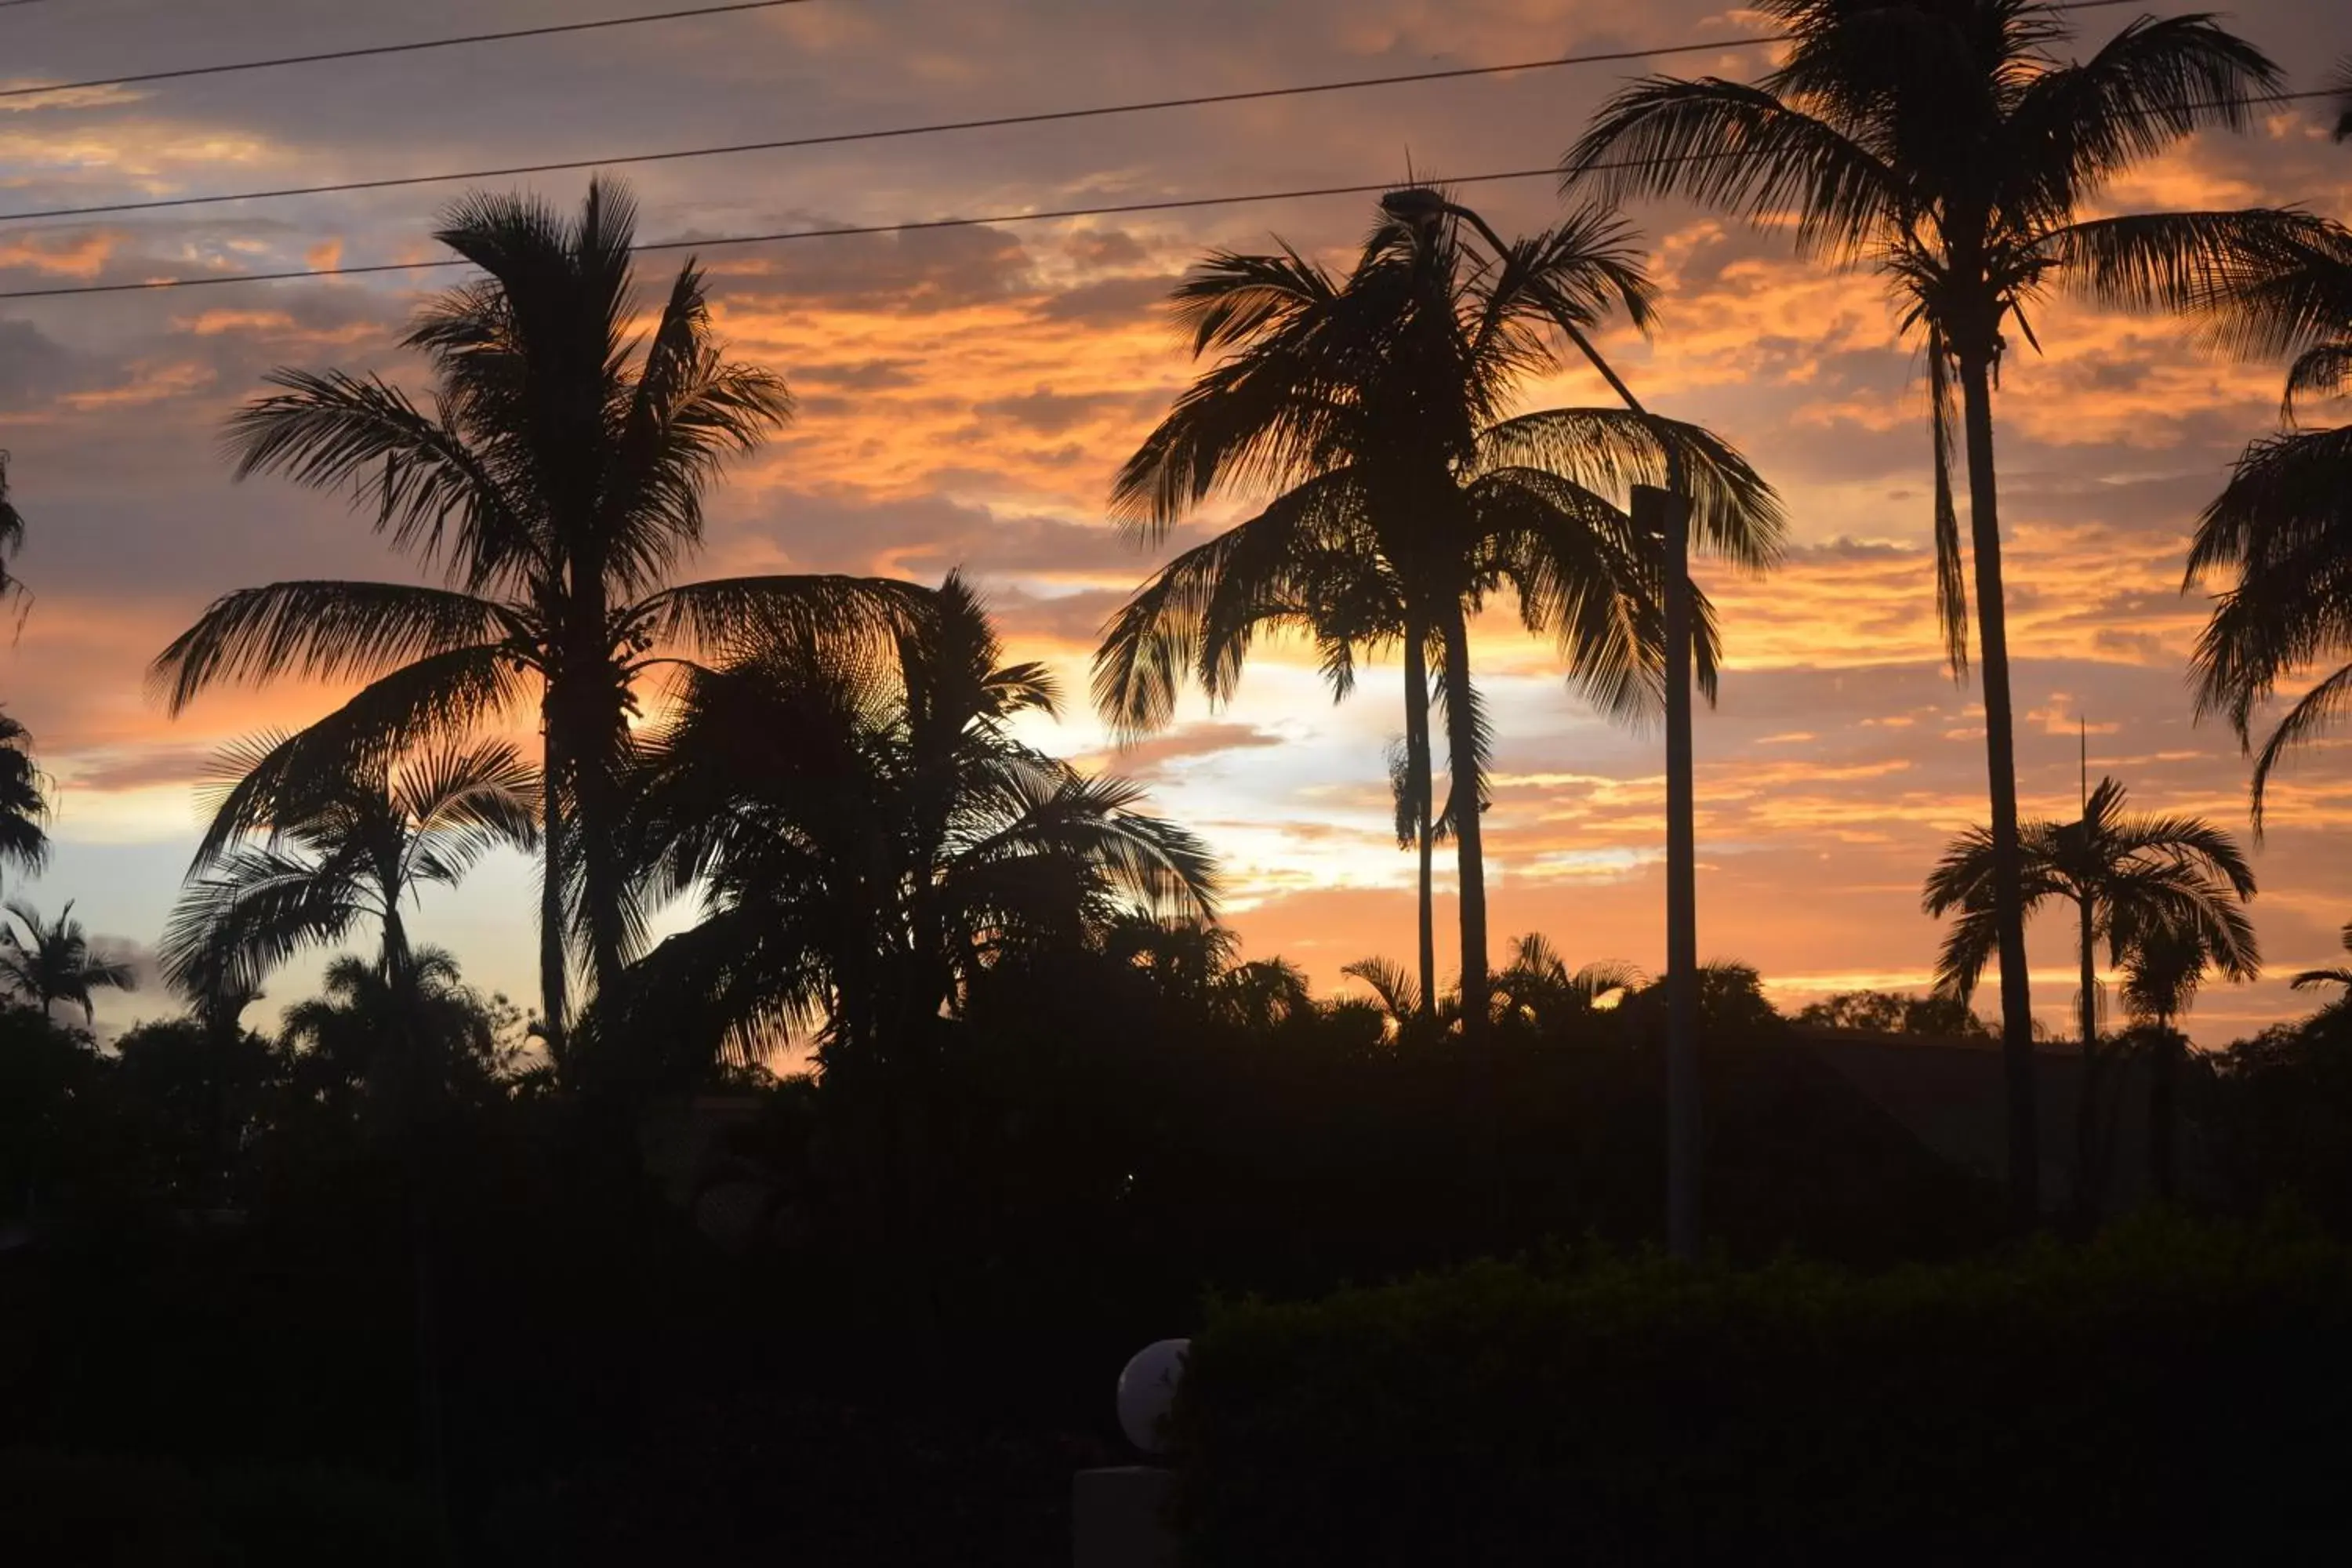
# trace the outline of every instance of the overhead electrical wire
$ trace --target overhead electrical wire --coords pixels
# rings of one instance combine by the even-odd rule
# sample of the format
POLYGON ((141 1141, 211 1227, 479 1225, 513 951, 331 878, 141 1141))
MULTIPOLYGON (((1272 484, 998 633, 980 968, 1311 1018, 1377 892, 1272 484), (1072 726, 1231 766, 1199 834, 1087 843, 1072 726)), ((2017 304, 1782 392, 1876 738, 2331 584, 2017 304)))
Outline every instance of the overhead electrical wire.
MULTIPOLYGON (((1175 211, 1341 195, 1377 194, 1395 189, 1398 182, 1386 181, 975 216, 647 242, 632 247, 637 254, 709 250, 746 246, 1175 211)), ((128 282, 71 285, 0 291, 1 300, 151 292, 235 284, 353 277, 453 268, 471 265, 459 257, 267 272, 199 275, 128 282)), ((1559 176, 1557 165, 1448 177, 1436 183, 1452 186, 1559 176)), ((2284 102, 2336 97, 2335 89, 2273 94, 2263 102, 2284 102)), ((1591 165, 1595 169, 1639 166, 1653 160, 1624 160, 1591 165)), ((1671 161, 1681 162, 1753 154, 1732 153, 1689 155, 1671 161)))
POLYGON ((580 159, 290 187, 0 213, 0 223, 83 216, 363 191, 869 142, 1075 121, 1150 111, 1226 105, 1376 88, 1766 45, 1780 40, 1774 34, 1640 49, 1633 49, 1121 103, 689 148, 596 159, 580 159))
POLYGON ((364 46, 299 55, 99 77, 79 80, 0 89, 0 100, 213 76, 352 59, 398 55, 504 41, 603 30, 692 18, 771 9, 812 2, 808 0, 735 0, 730 3, 573 22, 545 25, 376 46, 364 46))
MULTIPOLYGON (((1788 40, 1785 33, 1712 39, 1680 45, 1575 54, 1474 67, 1448 68, 1312 83, 988 117, 583 159, 572 159, 333 183, 0 213, 0 223, 58 219, 410 187, 421 185, 845 144, 1074 121, 1195 107, 1210 107, 1436 81, 1475 79, 1521 72, 1762 46, 1788 40)), ((2131 3, 2137 0, 2080 0, 2055 9, 2090 9, 2131 3)))
MULTIPOLYGON (((1394 180, 1360 184, 1102 205, 992 215, 857 225, 643 243, 633 247, 635 253, 710 249, 815 239, 894 234, 1194 209, 1348 195, 1373 194, 1396 188, 1394 180)), ((1480 68, 1463 68, 1341 83, 1319 84, 1076 110, 1052 111, 980 121, 960 122, 806 139, 777 146, 920 134, 992 124, 1023 123, 1257 98, 1284 97, 1407 81, 1494 74, 1505 71, 1727 47, 1718 42, 1480 68)), ((26 300, 147 292, 226 285, 353 277, 443 269, 468 265, 461 258, 240 273, 205 274, 124 282, 0 290, 0 300, 26 300)), ((508 34, 569 30, 721 11, 755 9, 806 0, 764 0, 764 4, 743 4, 508 34)), ((1503 182, 1558 175, 1556 167, 1458 175, 1442 183, 1454 185, 1503 182)), ((2337 89, 2269 94, 2257 102, 2280 103, 2337 96, 2337 89)), ((489 177, 486 174, 428 176, 320 189, 371 188, 375 184, 420 183, 437 178, 489 177)), ((2078 0, 2052 9, 2074 10, 2099 8, 2137 0, 2078 0)), ((194 201, 246 199, 223 195, 211 198, 182 198, 144 205, 193 205, 194 201)), ((596 165, 574 163, 499 172, 519 173, 596 165)), ((699 154, 678 153, 604 162, 635 162, 699 154)), ((1593 165, 1600 168, 1633 166, 1639 160, 1593 165)), ((0 215, 0 220, 55 215, 27 214, 0 215)), ((1696 159, 1751 154, 1691 154, 1696 159)), ((1751 44, 1776 41, 1767 37, 1740 40, 1751 44)), ((266 194, 312 194, 307 191, 266 194)))

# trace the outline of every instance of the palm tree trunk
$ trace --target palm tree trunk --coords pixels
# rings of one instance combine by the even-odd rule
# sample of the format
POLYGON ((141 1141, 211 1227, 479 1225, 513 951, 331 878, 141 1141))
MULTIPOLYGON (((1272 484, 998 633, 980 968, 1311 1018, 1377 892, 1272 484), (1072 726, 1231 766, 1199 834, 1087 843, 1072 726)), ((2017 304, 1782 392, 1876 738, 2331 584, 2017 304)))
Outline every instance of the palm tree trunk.
POLYGON ((2158 1019, 2158 1031, 2150 1063, 2149 1102, 2149 1148, 2153 1181, 2158 1197, 2168 1204, 2176 1197, 2179 1163, 2176 1142, 2177 1088, 2183 1040, 2174 1030, 2170 1017, 2158 1019))
POLYGON ((2093 898, 2087 891, 2079 898, 2079 1027, 2081 1031, 2082 1057, 2075 1131, 2077 1168, 2074 1197, 2076 1221, 2086 1227, 2096 1223, 2102 1174, 2098 1135, 2097 1092, 2101 1060, 2098 1043, 2095 958, 2095 910, 2093 898))
POLYGON ((1460 987, 1465 1043, 1479 1046, 1487 1035, 1490 993, 1481 814, 1481 772, 1475 694, 1470 674, 1466 621, 1458 605, 1444 613, 1444 668, 1442 672, 1458 870, 1461 943, 1460 987))
POLYGON ((1459 982, 1464 1048, 1472 1098, 1470 1169, 1474 1193, 1483 1199, 1484 1227, 1496 1244, 1507 1232, 1507 1185, 1502 1156, 1497 1072, 1490 1026, 1491 980, 1486 963, 1487 942, 1481 813, 1481 765, 1475 692, 1471 679, 1466 620, 1458 604, 1442 611, 1444 668, 1441 676, 1444 700, 1451 794, 1458 868, 1461 956, 1459 982))
MULTIPOLYGON (((593 754, 583 759, 579 773, 582 877, 590 949, 590 963, 597 999, 608 1005, 618 999, 625 978, 625 937, 622 908, 625 894, 619 850, 619 787, 612 770, 610 746, 599 746, 593 754)), ((625 726, 617 713, 610 716, 625 736, 625 726)))
POLYGON ((540 960, 543 1026, 548 1050, 560 1073, 565 1067, 568 996, 568 960, 564 890, 567 866, 563 851, 567 834, 561 805, 560 761, 551 702, 543 712, 542 799, 542 881, 540 921, 540 960))
POLYGON ((1418 917, 1417 938, 1421 1016, 1434 1018, 1437 997, 1433 917, 1433 799, 1425 645, 1418 628, 1409 628, 1405 639, 1407 786, 1412 796, 1416 828, 1418 868, 1418 917))
POLYGON ((1690 504, 1680 492, 1679 472, 1675 490, 1637 489, 1633 500, 1650 518, 1664 544, 1667 868, 1667 1029, 1668 1172, 1667 1236, 1670 1256, 1685 1262, 1699 1260, 1703 1164, 1696 1009, 1698 968, 1696 937, 1692 616, 1689 552, 1690 504))
POLYGON ((1973 558, 1986 728, 2008 1124, 2008 1183, 2013 1222, 2027 1228, 2040 1222, 2038 1101, 2025 943, 2011 687, 2002 582, 1988 346, 1961 352, 1958 365, 1963 393, 1973 558))

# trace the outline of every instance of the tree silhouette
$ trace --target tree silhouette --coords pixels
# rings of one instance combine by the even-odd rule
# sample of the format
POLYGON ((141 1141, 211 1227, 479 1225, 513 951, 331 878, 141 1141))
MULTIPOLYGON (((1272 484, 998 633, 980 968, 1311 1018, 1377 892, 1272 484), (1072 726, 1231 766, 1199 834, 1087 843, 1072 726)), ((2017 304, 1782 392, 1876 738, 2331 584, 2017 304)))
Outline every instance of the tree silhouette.
POLYGON ((281 764, 278 754, 301 740, 273 735, 228 752, 218 803, 160 948, 163 966, 174 985, 197 1000, 253 995, 270 971, 304 947, 338 943, 366 921, 378 932, 377 969, 395 996, 410 992, 416 979, 404 910, 428 883, 454 887, 488 851, 500 845, 536 849, 539 777, 509 742, 439 743, 397 763, 375 763, 336 777, 302 774, 281 764))
POLYGON ((23 594, 22 584, 9 572, 11 559, 22 545, 26 531, 24 520, 11 500, 8 474, 9 453, 0 449, 0 605, 23 594))
POLYGON ((1572 971, 1555 947, 1538 932, 1516 939, 1512 962, 1496 974, 1496 1016, 1513 1018, 1551 1034, 1586 1024, 1620 1005, 1647 984, 1647 977, 1635 966, 1617 961, 1597 961, 1572 971))
POLYGON ((2185 589, 2215 576, 2230 577, 2201 635, 2193 663, 2199 713, 2222 712, 2251 752, 2254 715, 2285 677, 2311 664, 2347 660, 2292 704, 2257 751, 2249 795, 2255 830, 2263 828, 2269 777, 2289 752, 2327 729, 2352 699, 2352 423, 2313 428, 2297 424, 2298 406, 2307 397, 2340 398, 2352 390, 2352 229, 2315 222, 2200 299, 2224 345, 2250 354, 2293 356, 2281 413, 2287 428, 2250 444, 2235 464, 2230 482, 2202 515, 2189 552, 2185 589))
POLYGON ((2178 1190, 2178 1101, 2180 1068, 2189 1042, 2175 1026, 2190 1006, 2209 970, 2228 965, 2229 956, 2215 951, 2205 932, 2192 926, 2167 922, 2143 934, 2124 961, 2123 997, 2127 1012, 2149 1026, 2149 1168, 2159 1198, 2171 1201, 2178 1190))
POLYGON ((0 985, 12 990, 47 1014, 60 1000, 80 1007, 87 1026, 94 1026, 93 992, 103 989, 136 990, 136 973, 129 963, 103 958, 92 952, 82 923, 72 917, 73 902, 68 901, 54 921, 45 921, 36 908, 21 899, 5 903, 6 922, 0 924, 0 985))
POLYGON ((824 635, 776 639, 720 671, 688 668, 677 686, 675 714, 645 744, 631 847, 652 897, 701 899, 702 923, 658 946, 641 964, 648 1015, 667 1030, 754 1057, 785 1033, 818 1033, 828 1063, 855 1067, 920 1047, 928 1024, 960 1009, 975 974, 1011 952, 1062 943, 1095 945, 1123 914, 1208 914, 1214 904, 1210 853, 1187 831, 1139 812, 1140 790, 1120 780, 1087 777, 1014 737, 1015 720, 1056 710, 1055 683, 1042 665, 1001 663, 997 636, 971 590, 952 575, 878 659, 852 655, 824 635))
MULTIPOLYGON (((2326 985, 2335 985, 2342 988, 2346 995, 2352 995, 2352 966, 2333 966, 2301 971, 2292 978, 2291 986, 2297 990, 2314 989, 2326 985)), ((2347 922, 2341 933, 2341 941, 2347 952, 2352 952, 2352 922, 2347 922)))
POLYGON ((543 857, 541 975, 545 1027, 559 1057, 566 1033, 574 926, 597 987, 614 987, 640 932, 617 847, 637 682, 647 669, 764 630, 871 642, 908 602, 901 584, 828 576, 760 576, 678 584, 672 576, 701 542, 703 494, 728 458, 751 451, 789 419, 793 402, 778 376, 724 359, 713 338, 700 270, 684 265, 643 336, 630 262, 635 208, 621 187, 599 179, 573 221, 530 197, 475 194, 448 209, 436 237, 487 276, 445 293, 417 316, 404 344, 423 353, 436 379, 429 411, 380 376, 279 370, 278 391, 234 417, 228 441, 241 476, 274 471, 311 488, 341 490, 400 548, 444 573, 448 584, 290 581, 224 595, 156 660, 153 673, 175 713, 213 685, 289 677, 368 682, 352 699, 271 754, 278 773, 342 776, 439 740, 520 715, 536 695, 542 734, 543 857))
MULTIPOLYGON (((2096 966, 2102 942, 2116 964, 2127 965, 2147 943, 2185 945, 2232 980, 2252 980, 2259 972, 2259 952, 2252 927, 2240 907, 2255 894, 2254 876, 2231 835, 2198 817, 2127 814, 2124 787, 2104 777, 2075 822, 2028 821, 2021 835, 2022 896, 2028 912, 2054 899, 2074 903, 2078 919, 2078 1016, 2084 1063, 2077 1114, 2078 1200, 2088 1215, 2095 1148, 2095 1088, 2100 1062, 2096 966)), ((1938 955, 1937 988, 1965 1003, 1998 949, 2000 918, 1995 846, 1988 830, 1974 826, 1954 839, 1927 880, 1922 907, 1932 916, 1958 915, 1938 955)))
MULTIPOLYGON (((1769 557, 1781 526, 1776 498, 1733 451, 1704 430, 1604 407, 1508 416, 1515 388, 1559 363, 1552 328, 1595 326, 1615 310, 1646 324, 1652 293, 1622 224, 1603 212, 1586 210, 1486 261, 1462 245, 1457 220, 1408 221, 1385 213, 1344 280, 1299 256, 1218 253, 1195 268, 1173 296, 1195 357, 1217 356, 1127 463, 1113 490, 1113 511, 1138 539, 1154 542, 1218 491, 1274 488, 1281 493, 1254 518, 1183 553, 1148 581, 1108 626, 1094 668, 1097 706, 1127 736, 1165 725, 1188 674, 1217 702, 1231 697, 1255 637, 1282 629, 1308 636, 1337 697, 1351 691, 1359 651, 1396 646, 1404 662, 1406 769, 1401 787, 1424 847, 1436 829, 1428 704, 1432 671, 1444 717, 1459 881, 1465 1030, 1483 1035, 1489 986, 1480 804, 1490 734, 1470 671, 1468 625, 1490 595, 1510 587, 1528 629, 1556 637, 1573 683, 1607 713, 1632 717, 1656 706, 1663 679, 1662 541, 1643 538, 1608 497, 1661 479, 1678 458, 1706 538, 1748 562, 1769 557)), ((1712 618, 1701 637, 1702 678, 1713 689, 1712 618)), ((1424 957, 1420 998, 1425 1007, 1434 959, 1424 957)))
POLYGON ((1241 940, 1231 929, 1200 914, 1161 919, 1136 910, 1116 917, 1100 938, 1104 954, 1145 973, 1162 994, 1202 1015, 1244 1029, 1263 1031, 1312 1010, 1314 1004, 1304 972, 1282 958, 1236 962, 1241 940))
POLYGON ((48 843, 44 826, 50 815, 45 779, 30 752, 31 736, 20 721, 0 712, 0 868, 13 865, 20 872, 36 876, 47 862, 48 843))
POLYGON ((1948 659, 1957 674, 1966 668, 1968 633, 1963 552, 1950 473, 1956 385, 1964 436, 1986 727, 2010 1123, 2010 1185, 2021 1220, 2038 1212, 2032 1030, 1993 436, 1992 391, 2011 325, 2034 342, 2025 307, 2055 284, 2071 281, 2121 304, 2175 304, 2182 277, 2208 277, 2297 218, 2265 213, 2160 214, 2081 220, 2075 215, 2118 174, 2207 124, 2241 128, 2280 76, 2263 54, 2202 16, 2134 20, 2086 61, 2061 63, 2053 50, 2072 35, 2058 9, 2039 0, 1766 0, 1762 9, 1790 36, 1784 64, 1756 84, 1651 77, 1616 94, 1563 160, 1564 187, 1591 186, 1610 196, 1682 195, 1787 226, 1801 254, 1874 267, 1894 285, 1904 330, 1923 338, 1930 397, 1938 595, 1948 659))

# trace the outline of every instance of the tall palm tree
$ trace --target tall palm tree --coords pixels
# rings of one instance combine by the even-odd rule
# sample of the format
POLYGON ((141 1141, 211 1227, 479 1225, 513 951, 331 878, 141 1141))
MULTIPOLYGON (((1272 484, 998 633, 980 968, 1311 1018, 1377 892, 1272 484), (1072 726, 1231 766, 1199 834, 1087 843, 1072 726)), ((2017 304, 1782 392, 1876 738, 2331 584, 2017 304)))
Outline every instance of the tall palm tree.
POLYGON ((173 984, 198 1000, 253 995, 269 971, 304 947, 339 943, 364 922, 376 927, 377 968, 395 995, 408 994, 417 978, 404 911, 426 885, 455 886, 488 850, 504 844, 530 850, 538 847, 539 777, 509 742, 440 743, 400 762, 325 777, 290 776, 277 756, 299 738, 268 737, 229 752, 221 796, 159 950, 164 972, 173 984))
POLYGON ((1215 905, 1213 861, 1192 834, 1138 810, 1141 792, 1121 780, 1088 777, 1015 738, 1016 720, 1055 711, 1055 685, 1042 665, 1003 663, 996 634, 971 590, 951 576, 924 613, 901 629, 886 658, 856 658, 820 636, 775 640, 720 670, 686 669, 677 688, 675 713, 645 745, 630 847, 654 898, 698 897, 702 923, 660 945, 642 963, 641 1001, 668 1030, 751 1055, 786 1033, 817 1033, 830 1065, 882 1065, 923 1045, 927 1024, 961 1010, 975 975, 1005 954, 1030 945, 1097 944, 1123 915, 1208 915, 1215 905))
POLYGON ((621 187, 597 180, 574 220, 531 197, 474 194, 449 208, 436 237, 485 274, 425 307, 403 342, 424 354, 436 380, 429 409, 380 376, 286 370, 232 421, 228 441, 240 477, 272 471, 315 489, 344 491, 394 544, 445 575, 446 584, 294 581, 226 595, 158 658, 153 673, 175 713, 215 684, 296 678, 366 682, 344 705, 273 752, 270 766, 284 776, 336 775, 520 714, 535 699, 542 738, 543 855, 541 973, 545 1027, 558 1053, 566 1034, 574 931, 598 989, 616 987, 638 932, 617 847, 637 683, 646 669, 766 630, 870 642, 908 601, 901 585, 835 576, 758 576, 677 584, 675 573, 701 544, 704 497, 728 458, 751 452, 791 417, 792 398, 777 375, 725 359, 713 336, 701 271, 688 261, 642 334, 630 261, 635 208, 621 187))
POLYGON ((2185 591, 2217 576, 2230 579, 2200 637, 2193 663, 2199 713, 2222 712, 2256 760, 2249 789, 2256 832, 2264 823, 2267 784, 2285 756, 2340 718, 2352 694, 2352 422, 2316 427, 2298 422, 2304 401, 2352 394, 2352 229, 2315 223, 2198 301, 2226 346, 2249 354, 2293 356, 2281 412, 2285 429, 2252 442, 2236 462, 2230 482, 2201 516, 2189 552, 2185 591), (2255 714, 2282 681, 2300 668, 2346 660, 2293 703, 2256 751, 2252 730, 2255 714))
MULTIPOLYGON (((2292 988, 2298 990, 2315 989, 2326 985, 2334 985, 2341 988, 2346 996, 2352 996, 2352 964, 2305 970, 2294 975, 2291 982, 2292 988)), ((2342 943, 2347 952, 2352 952, 2352 922, 2347 922, 2341 934, 2342 943)))
POLYGON ((47 1014, 60 1001, 78 1005, 85 1015, 85 1026, 94 1026, 94 992, 106 988, 128 992, 137 989, 136 973, 129 963, 104 958, 93 952, 81 922, 73 918, 70 900, 53 921, 45 921, 35 907, 21 899, 5 903, 6 922, 0 924, 0 984, 47 1014))
MULTIPOLYGON (((2241 907, 2254 896, 2256 879, 2232 836, 2199 817, 2127 814, 2123 786, 2104 777, 2075 822, 2028 821, 2021 832, 2021 894, 2027 912, 2054 900, 2074 904, 2078 927, 2079 1018, 2084 1065, 2077 1110, 2077 1200, 2087 1215, 2094 1178, 2095 1085, 2099 1065, 2097 953, 2104 942, 2113 963, 2127 964, 2147 942, 2188 942, 2231 980, 2250 980, 2259 974, 2259 950, 2252 925, 2241 907)), ((1938 957, 1938 990, 1965 1003, 1999 949, 2000 919, 1996 847, 1988 830, 1974 826, 1954 839, 1927 880, 1922 905, 1931 916, 1957 915, 1938 957)))
POLYGON ((2240 128, 2280 79, 2270 59, 2205 16, 2134 20, 2086 61, 2060 61, 2055 51, 2072 34, 2058 8, 2043 0, 1763 0, 1790 39, 1783 65, 1757 83, 1651 77, 1616 94, 1563 159, 1564 188, 1593 188, 1609 196, 1682 195, 1787 227, 1801 254, 1874 268, 1891 282, 1904 331, 1923 341, 1930 395, 1938 597, 1948 658, 1957 675, 1967 668, 1968 621, 1964 556, 1950 472, 1957 389, 1966 462, 1986 728, 2009 1110, 2009 1179, 2021 1220, 2039 1213, 2032 1034, 1991 398, 2010 326, 2034 343, 2025 308, 2053 286, 2072 281, 2119 303, 2170 304, 2181 278, 2210 276, 2291 217, 2272 213, 2154 214, 2081 221, 2075 215, 2119 174, 2209 124, 2240 128))
POLYGON ((0 712, 0 868, 13 866, 25 874, 37 875, 47 863, 48 843, 44 826, 50 815, 45 779, 30 752, 31 736, 20 721, 0 712))
MULTIPOLYGON (((1405 689, 1405 795, 1424 849, 1437 829, 1428 706, 1432 677, 1444 713, 1461 901, 1461 973, 1465 1035, 1484 1035, 1488 979, 1480 810, 1488 730, 1470 669, 1469 625, 1488 596, 1509 585, 1529 629, 1556 636, 1573 682, 1607 712, 1633 717, 1656 706, 1664 677, 1661 552, 1609 498, 1681 466, 1697 500, 1701 532, 1734 557, 1759 563, 1771 554, 1781 525, 1776 497, 1732 450, 1704 430, 1601 407, 1510 416, 1516 387, 1559 363, 1556 327, 1593 328, 1616 310, 1646 325, 1652 289, 1620 222, 1590 210, 1484 259, 1463 244, 1455 217, 1417 222, 1385 213, 1344 279, 1298 255, 1213 254, 1177 289, 1173 304, 1196 357, 1216 356, 1125 466, 1113 491, 1113 513, 1142 542, 1154 542, 1219 491, 1278 490, 1260 513, 1161 568, 1108 626, 1095 666, 1095 700, 1118 731, 1129 736, 1166 724, 1188 674, 1217 702, 1230 698, 1255 637, 1284 629, 1311 637, 1338 696, 1351 690, 1357 651, 1393 646, 1402 651, 1405 689)), ((1714 642, 1707 626, 1701 668, 1712 689, 1714 642)))

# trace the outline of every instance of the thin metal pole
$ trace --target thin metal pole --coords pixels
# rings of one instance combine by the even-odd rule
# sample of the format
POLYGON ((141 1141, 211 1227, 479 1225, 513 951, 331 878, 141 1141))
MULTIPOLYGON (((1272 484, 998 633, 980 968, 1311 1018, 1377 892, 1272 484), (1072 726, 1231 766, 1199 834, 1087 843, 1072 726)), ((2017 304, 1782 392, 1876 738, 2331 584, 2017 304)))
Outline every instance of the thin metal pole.
MULTIPOLYGON (((1664 553, 1667 861, 1667 1235, 1669 1254, 1680 1261, 1697 1261, 1701 1247, 1702 1110, 1697 1054, 1694 738, 1691 698, 1694 674, 1692 594, 1689 574, 1691 506, 1682 451, 1659 429, 1659 445, 1665 457, 1665 489, 1635 485, 1630 500, 1636 530, 1663 541, 1664 553)), ((1656 427, 1664 423, 1650 414, 1576 322, 1563 311, 1554 311, 1556 323, 1633 413, 1656 427)), ((1507 267, 1511 249, 1480 215, 1458 203, 1443 202, 1442 209, 1472 225, 1507 267)))

